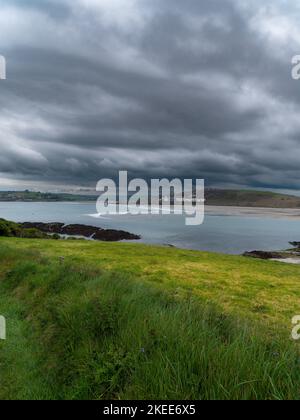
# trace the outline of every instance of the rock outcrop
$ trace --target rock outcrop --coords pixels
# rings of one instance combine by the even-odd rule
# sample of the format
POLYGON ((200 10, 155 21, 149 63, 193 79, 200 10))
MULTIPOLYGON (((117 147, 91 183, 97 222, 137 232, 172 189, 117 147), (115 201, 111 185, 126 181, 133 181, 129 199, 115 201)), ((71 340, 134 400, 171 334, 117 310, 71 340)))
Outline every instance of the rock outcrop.
POLYGON ((62 223, 35 223, 27 222, 20 225, 24 229, 37 229, 44 233, 83 237, 101 241, 115 242, 125 240, 139 240, 142 238, 140 236, 121 230, 117 230, 103 229, 92 226, 78 224, 74 224, 66 225, 62 223))
POLYGON ((284 258, 286 257, 282 254, 284 253, 276 252, 258 251, 254 251, 250 252, 247 252, 242 255, 246 257, 251 257, 253 258, 266 260, 273 259, 279 259, 284 258))

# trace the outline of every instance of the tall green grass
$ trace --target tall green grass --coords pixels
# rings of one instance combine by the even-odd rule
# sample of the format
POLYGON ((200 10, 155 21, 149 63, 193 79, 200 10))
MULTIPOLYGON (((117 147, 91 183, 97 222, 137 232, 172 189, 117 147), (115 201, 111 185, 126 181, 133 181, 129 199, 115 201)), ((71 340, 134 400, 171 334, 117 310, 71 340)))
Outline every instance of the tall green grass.
POLYGON ((136 275, 100 269, 84 263, 50 259, 24 251, 17 253, 12 249, 0 247, 0 256, 2 263, 0 282, 0 314, 7 316, 8 338, 6 342, 0 342, 0 399, 277 399, 298 399, 300 390, 299 355, 297 347, 284 336, 271 334, 262 324, 248 324, 200 301, 192 295, 183 297, 174 290, 163 290, 140 280, 136 275))

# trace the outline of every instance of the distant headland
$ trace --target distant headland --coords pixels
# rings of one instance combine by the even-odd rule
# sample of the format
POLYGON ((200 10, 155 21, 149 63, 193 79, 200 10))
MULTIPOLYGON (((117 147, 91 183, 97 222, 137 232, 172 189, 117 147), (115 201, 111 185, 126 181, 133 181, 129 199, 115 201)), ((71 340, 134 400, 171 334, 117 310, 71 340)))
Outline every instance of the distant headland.
POLYGON ((23 191, 0 191, 0 202, 67 202, 90 201, 95 201, 97 196, 89 195, 74 194, 64 193, 37 192, 36 192, 27 190, 23 191))
MULTIPOLYGON (((292 209, 300 209, 300 197, 289 195, 265 191, 245 190, 230 190, 206 188, 205 193, 205 202, 207 206, 247 207, 292 209)), ((0 202, 77 202, 81 201, 86 202, 96 202, 98 196, 94 195, 87 195, 63 193, 39 192, 27 191, 0 191, 0 202)))

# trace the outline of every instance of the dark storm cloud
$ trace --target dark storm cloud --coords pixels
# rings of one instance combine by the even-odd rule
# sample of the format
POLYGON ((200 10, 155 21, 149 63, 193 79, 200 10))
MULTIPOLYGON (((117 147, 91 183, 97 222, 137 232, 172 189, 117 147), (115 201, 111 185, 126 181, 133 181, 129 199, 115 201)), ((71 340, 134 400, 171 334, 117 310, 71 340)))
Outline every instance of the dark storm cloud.
POLYGON ((0 53, 5 54, 8 62, 8 80, 0 84, 0 121, 1 135, 0 178, 36 181, 43 181, 49 184, 94 185, 100 177, 115 176, 118 170, 128 169, 134 176, 151 176, 204 177, 210 185, 242 185, 260 187, 298 188, 300 179, 298 164, 300 153, 300 85, 291 79, 291 56, 300 52, 298 25, 299 12, 292 1, 275 0, 271 2, 220 0, 189 0, 185 2, 174 0, 89 0, 5 1, 0 4, 0 53))

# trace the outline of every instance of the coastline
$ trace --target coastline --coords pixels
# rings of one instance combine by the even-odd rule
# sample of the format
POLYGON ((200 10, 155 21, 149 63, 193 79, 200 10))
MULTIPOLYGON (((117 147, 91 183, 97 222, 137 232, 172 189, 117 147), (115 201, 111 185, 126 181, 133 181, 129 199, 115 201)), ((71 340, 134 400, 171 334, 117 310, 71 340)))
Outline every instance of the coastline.
MULTIPOLYGON (((206 216, 251 217, 257 217, 262 218, 262 217, 282 219, 295 220, 300 220, 300 209, 294 208, 286 208, 258 207, 228 206, 224 205, 220 206, 212 205, 205 205, 205 214, 206 216)), ((9 204, 13 205, 14 203, 21 204, 19 203, 34 204, 47 204, 80 205, 91 205, 92 201, 79 200, 77 201, 52 201, 54 200, 46 201, 45 200, 35 201, 25 200, 9 201, 0 200, 0 204, 9 204)), ((35 222, 34 220, 31 222, 35 222)))
POLYGON ((221 206, 205 206, 205 215, 210 216, 223 216, 248 217, 263 217, 279 219, 300 220, 300 209, 280 208, 282 209, 276 208, 252 207, 221 206))
MULTIPOLYGON (((130 240, 138 240, 138 242, 161 245, 171 245, 177 248, 213 252, 234 255, 241 255, 246 252, 257 250, 269 252, 286 252, 290 241, 299 241, 298 230, 298 223, 300 219, 300 209, 252 207, 220 206, 205 206, 206 219, 204 224, 197 229, 185 228, 178 219, 170 217, 164 218, 142 217, 125 215, 121 217, 104 217, 92 223, 90 215, 94 208, 94 203, 61 201, 56 203, 50 202, 29 203, 13 202, 0 203, 0 209, 1 217, 19 223, 29 222, 34 225, 41 223, 50 223, 56 220, 65 225, 77 225, 88 226, 93 225, 93 231, 85 235, 90 240, 95 228, 102 228, 101 238, 105 230, 110 231, 114 230, 131 232, 137 235, 139 239, 130 237, 130 240)), ((72 236, 82 238, 81 231, 76 230, 72 236)), ((58 229, 57 234, 64 234, 67 239, 69 232, 62 232, 58 229)), ((122 236, 121 240, 127 239, 122 236)))

